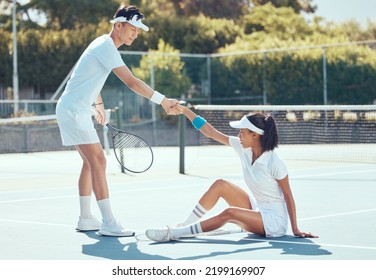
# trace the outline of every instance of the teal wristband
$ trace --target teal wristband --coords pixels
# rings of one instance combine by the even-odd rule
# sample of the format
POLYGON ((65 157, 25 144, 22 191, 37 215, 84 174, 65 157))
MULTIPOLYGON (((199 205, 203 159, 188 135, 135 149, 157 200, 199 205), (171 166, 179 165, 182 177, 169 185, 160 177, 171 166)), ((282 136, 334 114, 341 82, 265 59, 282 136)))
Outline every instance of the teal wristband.
POLYGON ((198 115, 192 122, 192 125, 198 130, 199 130, 205 125, 207 121, 205 119, 198 115))

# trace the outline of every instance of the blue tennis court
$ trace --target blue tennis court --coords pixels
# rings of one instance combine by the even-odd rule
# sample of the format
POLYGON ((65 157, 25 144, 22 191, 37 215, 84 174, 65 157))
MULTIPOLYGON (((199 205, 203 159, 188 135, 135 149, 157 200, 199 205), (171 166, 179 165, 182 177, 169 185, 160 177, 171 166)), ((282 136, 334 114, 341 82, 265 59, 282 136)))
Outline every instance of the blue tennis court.
MULTIPOLYGON (((376 260, 376 164, 360 163, 286 160, 290 173, 290 180, 296 203, 299 228, 320 235, 319 239, 300 239, 289 235, 279 238, 266 238, 240 231, 232 224, 225 227, 231 234, 205 235, 167 243, 156 243, 148 240, 144 234, 145 229, 177 224, 188 215, 199 198, 215 179, 224 178, 244 187, 237 157, 230 148, 219 146, 201 146, 197 147, 186 147, 186 158, 185 175, 178 173, 179 151, 177 147, 154 148, 155 162, 152 168, 144 174, 134 175, 121 173, 113 154, 108 155, 108 180, 110 188, 110 196, 114 213, 126 226, 136 231, 136 237, 118 238, 98 236, 95 232, 81 233, 75 231, 78 214, 78 199, 76 184, 80 167, 80 160, 76 151, 32 153, 24 154, 1 154, 0 177, 1 181, 0 218, 1 224, 0 259, 5 260, 211 260, 376 260)), ((219 204, 206 215, 211 216, 224 208, 225 204, 219 204)), ((282 155, 289 154, 293 146, 283 147, 279 148, 282 155)), ((99 216, 99 211, 93 201, 93 212, 99 216)))

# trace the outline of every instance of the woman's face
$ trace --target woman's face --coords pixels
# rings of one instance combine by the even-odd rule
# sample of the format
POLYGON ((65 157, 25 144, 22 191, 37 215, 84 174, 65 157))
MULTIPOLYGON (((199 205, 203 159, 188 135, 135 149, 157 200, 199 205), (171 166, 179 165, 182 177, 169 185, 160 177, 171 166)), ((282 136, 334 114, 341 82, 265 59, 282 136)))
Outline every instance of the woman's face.
POLYGON ((254 147, 255 143, 259 140, 259 135, 256 133, 248 129, 240 129, 239 135, 238 136, 243 147, 244 148, 254 147))

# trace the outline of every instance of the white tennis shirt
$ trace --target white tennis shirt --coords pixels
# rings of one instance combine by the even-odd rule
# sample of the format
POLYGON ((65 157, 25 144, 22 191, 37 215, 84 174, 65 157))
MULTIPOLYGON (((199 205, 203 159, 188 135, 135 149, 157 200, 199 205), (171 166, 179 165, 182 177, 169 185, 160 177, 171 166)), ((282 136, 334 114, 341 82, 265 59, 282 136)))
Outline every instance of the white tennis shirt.
POLYGON ((241 160, 244 178, 247 185, 256 200, 257 203, 285 202, 282 191, 276 180, 282 179, 288 175, 287 167, 274 150, 265 152, 252 164, 252 148, 243 148, 238 137, 231 136, 229 140, 230 145, 238 154, 241 160))
POLYGON ((125 64, 111 37, 107 34, 95 39, 85 50, 78 61, 62 95, 59 100, 59 103, 65 107, 70 109, 75 112, 91 110, 91 106, 95 101, 103 87, 107 78, 113 69, 125 65, 125 64))

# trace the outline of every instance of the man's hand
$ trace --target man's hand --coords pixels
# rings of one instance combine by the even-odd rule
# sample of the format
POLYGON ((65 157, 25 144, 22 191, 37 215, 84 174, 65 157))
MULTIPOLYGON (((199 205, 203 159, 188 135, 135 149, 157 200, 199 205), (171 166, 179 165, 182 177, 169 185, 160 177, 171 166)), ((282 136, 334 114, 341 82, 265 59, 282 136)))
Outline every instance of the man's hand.
POLYGON ((173 99, 165 98, 164 99, 161 104, 163 108, 168 115, 179 115, 180 113, 176 106, 179 105, 179 101, 177 99, 173 99))
POLYGON ((101 105, 95 105, 95 118, 98 123, 104 126, 105 124, 105 109, 103 104, 99 104, 101 105))

